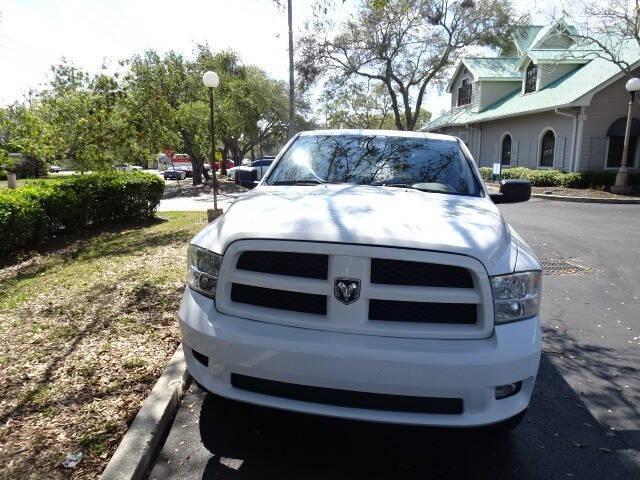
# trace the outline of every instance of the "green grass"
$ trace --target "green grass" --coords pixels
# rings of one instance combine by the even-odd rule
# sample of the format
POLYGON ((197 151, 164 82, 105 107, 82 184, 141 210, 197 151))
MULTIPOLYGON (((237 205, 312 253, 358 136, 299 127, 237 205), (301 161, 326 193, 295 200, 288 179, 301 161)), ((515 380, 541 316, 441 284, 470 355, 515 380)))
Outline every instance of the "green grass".
MULTIPOLYGON (((63 176, 57 175, 59 176, 50 176, 38 178, 24 179, 18 179, 17 181, 18 187, 20 187, 31 183, 44 182, 58 181, 62 180, 66 178, 70 178, 70 176, 63 176)), ((8 188, 8 180, 0 180, 0 189, 4 189, 8 188)))
POLYGON ((11 465, 10 470, 0 469, 0 478, 59 478, 59 455, 65 452, 81 450, 87 457, 75 471, 81 479, 98 477, 141 403, 180 342, 177 315, 184 284, 188 240, 206 225, 204 212, 162 212, 163 218, 145 225, 114 228, 107 231, 84 233, 76 238, 56 239, 56 248, 0 269, 0 373, 6 386, 3 398, 12 400, 0 405, 0 438, 22 438, 21 451, 0 450, 0 465, 11 465))

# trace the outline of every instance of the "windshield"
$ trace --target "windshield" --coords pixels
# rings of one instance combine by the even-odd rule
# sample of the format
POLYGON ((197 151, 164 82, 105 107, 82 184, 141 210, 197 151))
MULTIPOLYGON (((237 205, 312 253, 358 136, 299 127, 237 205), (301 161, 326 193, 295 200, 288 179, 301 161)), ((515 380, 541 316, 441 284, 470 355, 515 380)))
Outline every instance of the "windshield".
POLYGON ((403 186, 418 188, 422 190, 463 195, 480 195, 480 187, 466 158, 455 140, 377 135, 311 135, 298 137, 278 162, 265 183, 269 185, 316 183, 346 183, 362 185, 403 186))

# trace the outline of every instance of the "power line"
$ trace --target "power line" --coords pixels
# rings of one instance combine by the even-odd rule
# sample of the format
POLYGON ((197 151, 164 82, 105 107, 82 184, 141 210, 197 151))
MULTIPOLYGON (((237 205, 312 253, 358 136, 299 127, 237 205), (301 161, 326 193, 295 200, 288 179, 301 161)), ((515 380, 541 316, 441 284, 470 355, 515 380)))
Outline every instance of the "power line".
POLYGON ((15 49, 6 45, 4 45, 0 44, 0 49, 3 49, 14 54, 16 54, 22 57, 27 57, 27 59, 30 59, 38 62, 43 61, 43 57, 35 57, 31 54, 26 52, 15 49))
POLYGON ((39 71, 43 71, 41 69, 34 66, 3 56, 0 56, 0 59, 11 62, 12 63, 28 68, 39 71))
POLYGON ((38 52, 42 55, 50 56, 55 54, 43 50, 32 46, 20 40, 14 38, 3 33, 0 33, 0 36, 4 37, 9 40, 13 42, 21 45, 27 48, 36 52, 38 52))

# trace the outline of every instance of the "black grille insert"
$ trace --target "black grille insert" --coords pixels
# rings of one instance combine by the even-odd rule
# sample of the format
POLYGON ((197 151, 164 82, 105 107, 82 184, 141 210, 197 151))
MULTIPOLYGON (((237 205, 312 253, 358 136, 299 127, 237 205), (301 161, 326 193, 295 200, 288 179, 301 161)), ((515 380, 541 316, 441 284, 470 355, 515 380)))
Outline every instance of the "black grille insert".
POLYGON ((473 280, 470 273, 466 268, 455 266, 430 263, 374 258, 371 262, 371 283, 412 286, 442 287, 455 288, 473 288, 473 280))
POLYGON ((270 308, 284 310, 315 314, 326 315, 327 307, 327 300, 325 295, 303 293, 273 289, 233 283, 231 293, 231 300, 235 302, 270 308))
POLYGON ((373 393, 301 385, 263 379, 232 373, 231 378, 231 383, 233 387, 251 392, 278 397, 307 402, 345 407, 387 411, 454 415, 463 413, 463 401, 459 398, 422 397, 373 393))
POLYGON ((318 279, 327 279, 328 269, 328 256, 320 254, 270 251, 245 251, 239 256, 236 267, 238 269, 266 273, 318 279))
POLYGON ((424 323, 459 324, 475 324, 477 316, 477 304, 443 303, 417 302, 405 301, 377 300, 371 299, 369 303, 369 319, 374 320, 408 322, 424 323))

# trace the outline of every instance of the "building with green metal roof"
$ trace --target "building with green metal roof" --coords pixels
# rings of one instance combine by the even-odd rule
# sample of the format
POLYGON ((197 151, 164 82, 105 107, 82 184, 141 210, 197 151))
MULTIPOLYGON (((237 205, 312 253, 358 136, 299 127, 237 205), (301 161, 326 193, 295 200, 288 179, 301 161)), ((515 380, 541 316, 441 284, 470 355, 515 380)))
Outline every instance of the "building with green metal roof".
MULTIPOLYGON (((456 135, 466 143, 480 165, 489 166, 498 162, 505 166, 527 166, 533 168, 556 168, 567 171, 617 169, 620 165, 623 142, 620 119, 624 120, 629 99, 624 84, 628 78, 618 65, 609 60, 594 46, 576 42, 576 29, 561 20, 548 26, 522 26, 515 29, 511 44, 503 49, 497 57, 462 58, 447 87, 452 99, 450 110, 426 125, 425 130, 456 135)), ((622 59, 635 70, 640 64, 640 48, 637 42, 631 41, 620 47, 622 59)), ((635 121, 630 145, 629 168, 640 167, 640 146, 636 149, 637 139, 640 134, 640 121, 635 121)))

